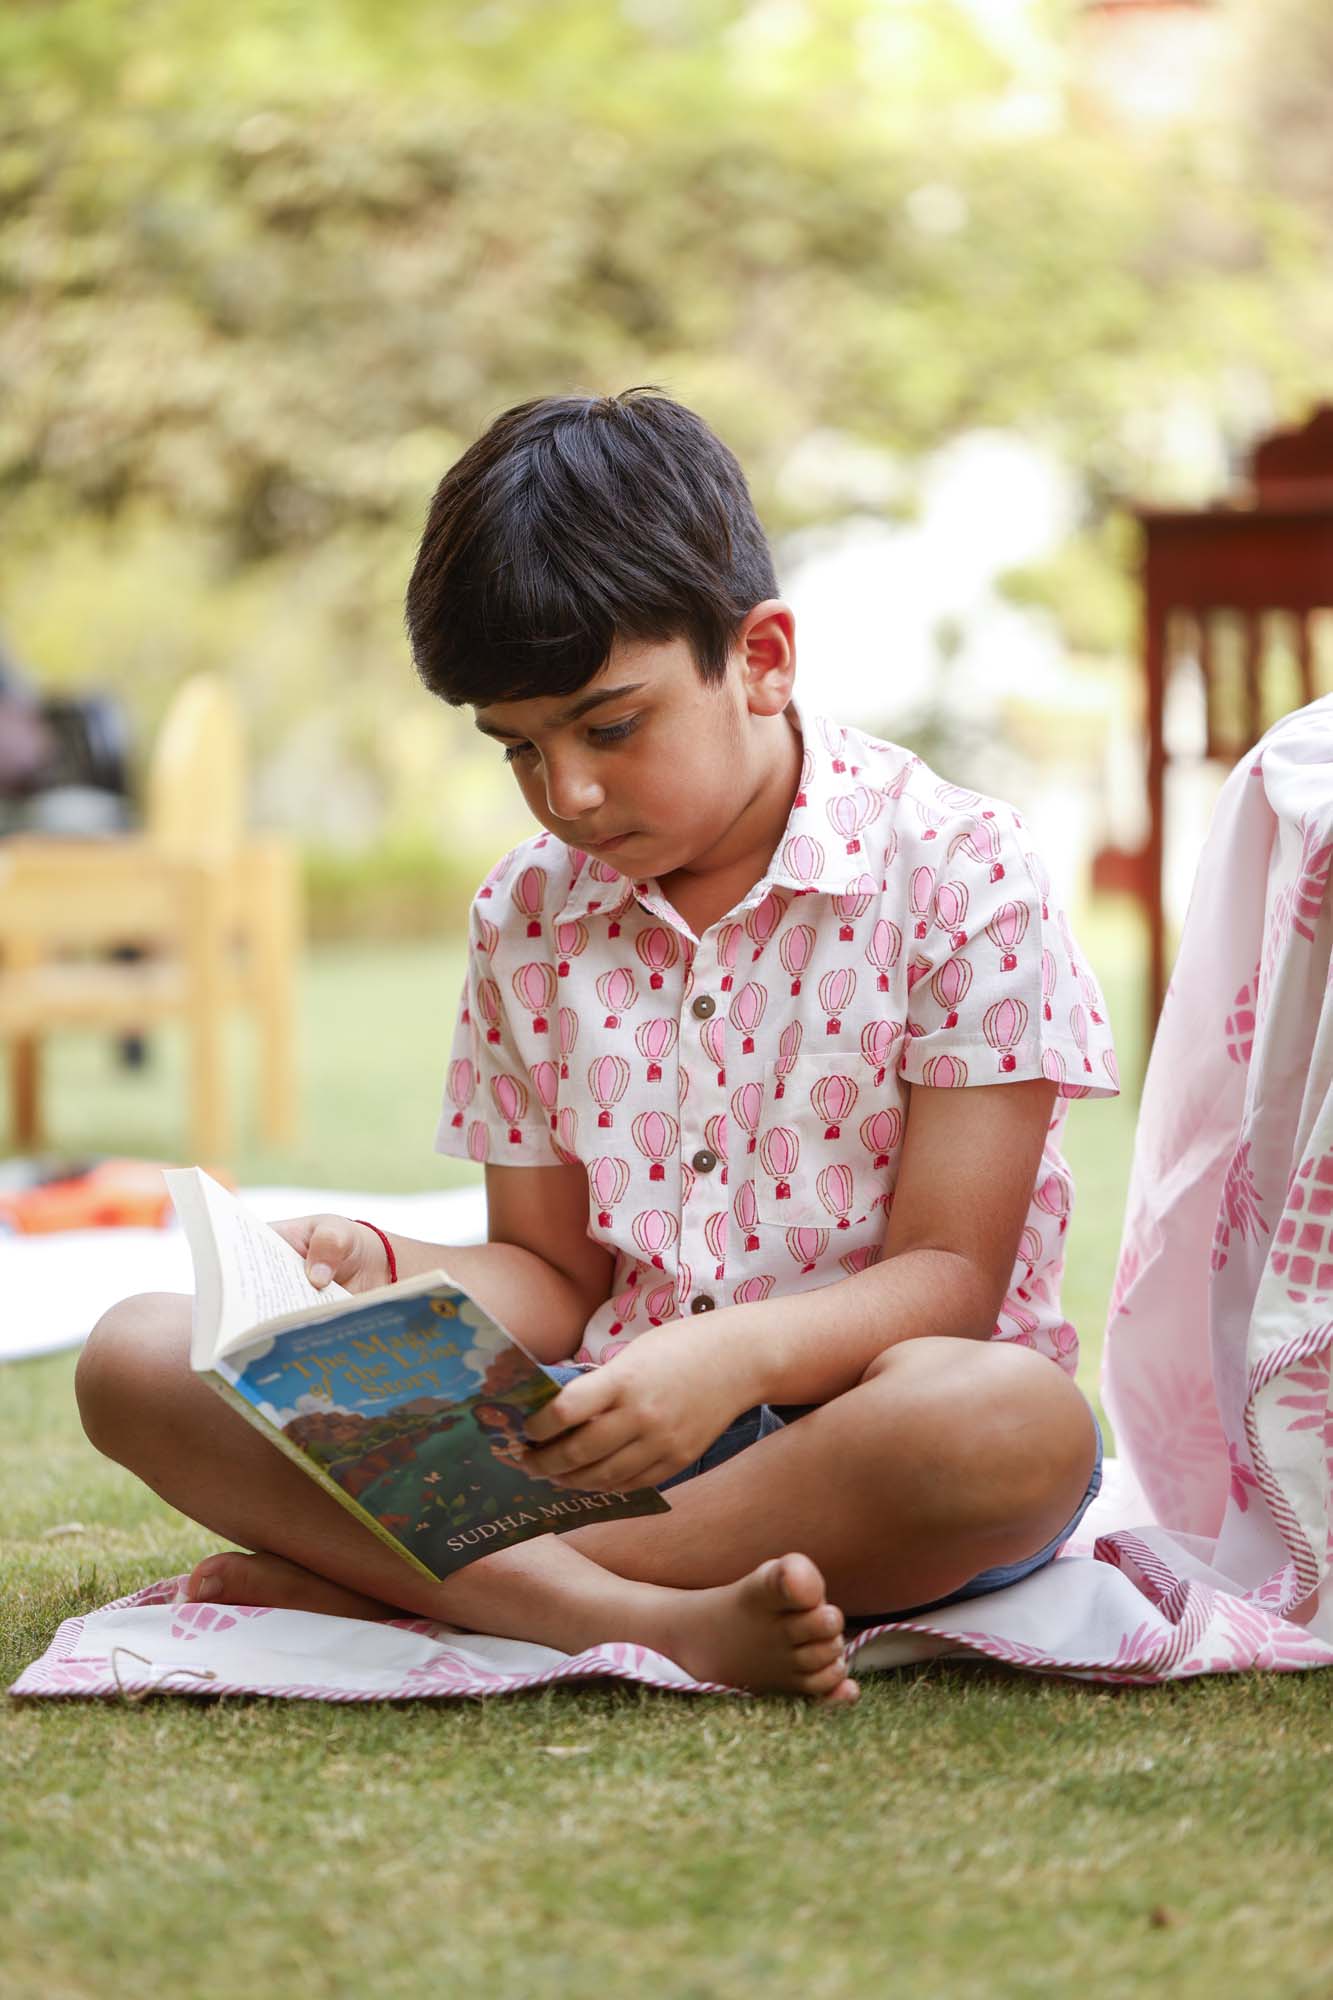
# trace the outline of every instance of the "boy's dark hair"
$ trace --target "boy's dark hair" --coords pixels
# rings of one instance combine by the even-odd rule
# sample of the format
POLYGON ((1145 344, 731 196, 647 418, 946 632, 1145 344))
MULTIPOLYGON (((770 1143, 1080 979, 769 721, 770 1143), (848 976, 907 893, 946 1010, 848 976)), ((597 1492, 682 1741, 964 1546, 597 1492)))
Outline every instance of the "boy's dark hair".
POLYGON ((548 397, 505 410, 448 471, 434 494, 406 596, 406 623, 417 671, 429 690, 456 706, 572 693, 586 685, 606 663, 615 640, 688 641, 702 680, 720 682, 738 627, 755 604, 778 594, 772 557, 737 459, 700 417, 652 387, 635 387, 615 397, 548 397))

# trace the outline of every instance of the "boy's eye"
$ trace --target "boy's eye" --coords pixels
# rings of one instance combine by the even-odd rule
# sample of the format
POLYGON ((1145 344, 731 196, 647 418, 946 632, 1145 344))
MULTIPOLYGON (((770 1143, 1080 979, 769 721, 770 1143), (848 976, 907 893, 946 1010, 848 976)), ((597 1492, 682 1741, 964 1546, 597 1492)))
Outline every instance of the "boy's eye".
MULTIPOLYGON (((640 718, 636 716, 615 724, 590 727, 588 733, 589 741, 597 747, 606 746, 623 740, 633 733, 639 725, 640 718)), ((511 764, 531 751, 534 747, 526 741, 504 747, 503 759, 506 764, 511 764)))

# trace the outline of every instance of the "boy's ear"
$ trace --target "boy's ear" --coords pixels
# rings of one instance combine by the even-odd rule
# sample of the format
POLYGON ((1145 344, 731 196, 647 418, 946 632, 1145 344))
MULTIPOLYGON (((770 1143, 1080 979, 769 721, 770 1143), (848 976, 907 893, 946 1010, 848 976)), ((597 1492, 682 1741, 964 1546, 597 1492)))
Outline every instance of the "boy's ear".
POLYGON ((771 599, 754 606, 738 632, 736 646, 740 656, 741 673, 750 712, 761 715, 781 714, 792 696, 796 664, 794 611, 781 599, 771 599))

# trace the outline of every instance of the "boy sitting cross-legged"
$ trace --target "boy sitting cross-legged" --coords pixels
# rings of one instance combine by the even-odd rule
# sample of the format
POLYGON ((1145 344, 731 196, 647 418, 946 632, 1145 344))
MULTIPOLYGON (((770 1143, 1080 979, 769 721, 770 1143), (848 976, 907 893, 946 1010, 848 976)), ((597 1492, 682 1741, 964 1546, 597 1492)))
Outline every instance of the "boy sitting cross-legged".
MULTIPOLYGON (((1106 1007, 1017 811, 947 780, 903 747, 846 729, 793 703, 796 630, 737 461, 699 417, 656 392, 542 400, 504 413, 447 474, 434 497, 406 601, 420 676, 496 743, 541 831, 497 866, 473 902, 467 977, 436 1147, 485 1162, 490 1241, 449 1247, 392 1237, 400 1276, 445 1265, 566 1384, 528 1426, 531 1468, 577 1489, 668 1488, 671 1512, 541 1538, 485 1556, 440 1584, 414 1573, 191 1376, 188 1298, 159 1294, 127 1299, 101 1319, 80 1361, 77 1390, 88 1436, 189 1516, 254 1553, 206 1557, 191 1575, 191 1595, 379 1618, 413 1614, 576 1652, 602 1640, 633 1640, 675 1659, 697 1679, 849 1703, 844 1630, 995 1589, 1051 1560, 1099 1488, 1102 1440, 1073 1377, 1077 1340, 1058 1303, 1072 1180, 1055 1142, 1070 1098, 1118 1092, 1106 1007)), ((326 1214, 275 1225, 305 1255, 312 1279, 364 1290, 388 1280, 384 1244, 368 1226, 326 1214)))

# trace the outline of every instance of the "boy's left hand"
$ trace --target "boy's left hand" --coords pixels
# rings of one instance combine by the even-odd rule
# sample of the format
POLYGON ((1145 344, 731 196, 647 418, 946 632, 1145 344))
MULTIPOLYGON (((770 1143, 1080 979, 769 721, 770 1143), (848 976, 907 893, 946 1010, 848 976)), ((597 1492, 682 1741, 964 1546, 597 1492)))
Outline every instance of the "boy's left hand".
POLYGON ((735 1355, 728 1361, 726 1339, 713 1314, 702 1323, 677 1320, 639 1335, 609 1363, 564 1385, 557 1396, 530 1418, 525 1428, 533 1448, 523 1458, 527 1470, 573 1489, 618 1492, 658 1484, 691 1465, 749 1403, 747 1386, 735 1355))

